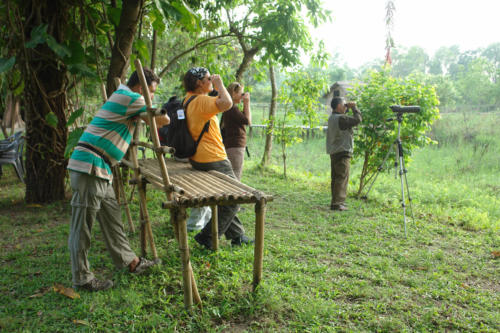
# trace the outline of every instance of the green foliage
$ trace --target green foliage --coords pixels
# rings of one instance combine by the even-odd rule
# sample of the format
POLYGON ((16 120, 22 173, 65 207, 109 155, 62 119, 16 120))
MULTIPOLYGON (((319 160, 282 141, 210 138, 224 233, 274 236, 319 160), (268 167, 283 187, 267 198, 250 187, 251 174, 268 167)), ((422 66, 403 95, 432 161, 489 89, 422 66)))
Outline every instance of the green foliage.
POLYGON ((48 112, 45 117, 45 121, 51 126, 54 128, 57 128, 58 123, 58 119, 56 115, 52 112, 48 112))
POLYGON ((286 148, 297 142, 301 142, 300 134, 303 130, 294 126, 289 125, 297 116, 301 118, 302 124, 312 128, 318 125, 323 120, 318 112, 318 106, 321 104, 320 99, 327 86, 326 78, 321 72, 315 71, 309 71, 305 69, 301 69, 297 71, 289 73, 287 78, 283 83, 279 96, 279 101, 285 105, 285 111, 282 117, 277 119, 274 135, 281 146, 282 150, 284 174, 286 178, 286 148))
MULTIPOLYGON (((401 127, 401 138, 405 155, 405 162, 409 163, 409 157, 414 148, 424 146, 432 141, 426 134, 432 123, 438 116, 438 101, 434 87, 424 84, 421 75, 411 75, 403 79, 398 79, 391 76, 389 69, 382 69, 378 71, 372 71, 362 82, 356 84, 350 93, 351 98, 357 102, 363 116, 363 122, 359 127, 355 138, 354 159, 361 159, 363 167, 358 190, 358 196, 362 191, 368 180, 372 178, 397 137, 397 121, 390 122, 386 120, 391 117, 396 118, 388 106, 395 105, 417 105, 421 106, 421 112, 414 114, 408 114, 404 115, 401 127)), ((395 148, 389 159, 394 161, 395 155, 395 148)))
POLYGON ((15 60, 15 56, 13 56, 9 58, 0 58, 0 74, 8 71, 14 66, 15 60))
POLYGON ((83 128, 76 128, 69 133, 65 149, 65 153, 64 154, 65 158, 69 158, 74 148, 77 144, 82 134, 83 134, 84 130, 83 128))

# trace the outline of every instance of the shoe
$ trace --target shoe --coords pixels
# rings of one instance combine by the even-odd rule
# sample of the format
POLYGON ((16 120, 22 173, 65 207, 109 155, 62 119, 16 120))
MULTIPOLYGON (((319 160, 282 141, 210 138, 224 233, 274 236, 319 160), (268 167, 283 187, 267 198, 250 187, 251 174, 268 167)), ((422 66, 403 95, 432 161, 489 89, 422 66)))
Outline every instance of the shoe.
POLYGON ((254 240, 247 237, 248 236, 243 235, 241 236, 240 236, 231 240, 231 245, 236 246, 238 246, 252 244, 254 243, 254 240))
POLYGON ((341 204, 339 205, 331 205, 330 209, 332 210, 345 211, 349 209, 345 206, 346 205, 341 204))
POLYGON ((196 236, 195 234, 194 240, 195 238, 196 242, 205 247, 206 249, 211 250, 212 250, 212 244, 211 239, 203 237, 203 236, 200 231, 196 236))
POLYGON ((99 280, 95 278, 85 284, 77 286, 75 284, 74 289, 84 290, 93 292, 106 290, 112 288, 114 283, 110 280, 99 280))
POLYGON ((131 273, 136 275, 140 275, 148 271, 149 271, 150 268, 155 265, 161 263, 161 262, 159 259, 155 261, 153 261, 140 257, 139 260, 140 260, 136 267, 135 268, 131 273))

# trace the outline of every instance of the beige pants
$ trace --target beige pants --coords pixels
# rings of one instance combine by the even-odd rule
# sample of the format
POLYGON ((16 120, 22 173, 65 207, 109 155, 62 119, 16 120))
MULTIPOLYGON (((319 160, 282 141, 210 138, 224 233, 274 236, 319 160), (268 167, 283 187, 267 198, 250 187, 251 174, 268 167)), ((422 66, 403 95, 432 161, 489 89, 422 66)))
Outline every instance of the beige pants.
POLYGON ((244 147, 242 148, 227 148, 226 151, 229 161, 230 161, 235 175, 238 180, 241 180, 242 170, 244 159, 245 149, 244 147))
POLYGON ((97 217, 106 246, 116 267, 121 268, 128 266, 137 256, 131 249, 123 228, 120 208, 116 201, 112 185, 107 181, 87 174, 70 171, 70 177, 73 194, 71 203, 72 207, 72 213, 68 243, 70 253, 73 282, 76 286, 85 284, 92 280, 94 276, 90 269, 87 257, 91 242, 91 234, 93 223, 97 217))

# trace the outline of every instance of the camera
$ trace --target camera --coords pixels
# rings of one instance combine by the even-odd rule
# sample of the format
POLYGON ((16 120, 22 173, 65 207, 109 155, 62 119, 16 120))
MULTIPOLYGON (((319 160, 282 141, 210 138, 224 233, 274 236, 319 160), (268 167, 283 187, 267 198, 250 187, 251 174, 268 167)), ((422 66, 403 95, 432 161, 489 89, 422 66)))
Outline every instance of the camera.
POLYGON ((420 106, 407 106, 395 105, 390 106, 392 112, 397 113, 416 113, 420 112, 420 106))

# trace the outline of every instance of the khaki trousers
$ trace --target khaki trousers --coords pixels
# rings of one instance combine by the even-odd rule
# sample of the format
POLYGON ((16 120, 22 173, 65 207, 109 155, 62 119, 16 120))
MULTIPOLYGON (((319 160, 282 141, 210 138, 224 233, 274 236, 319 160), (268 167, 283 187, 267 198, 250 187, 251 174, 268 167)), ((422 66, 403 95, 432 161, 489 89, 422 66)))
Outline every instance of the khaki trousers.
POLYGON ((330 155, 331 161, 331 192, 332 196, 331 205, 339 205, 344 204, 347 194, 347 190, 349 177, 350 163, 350 156, 336 156, 332 154, 330 155))
POLYGON ((245 149, 244 147, 242 148, 227 148, 226 151, 228 158, 231 163, 236 179, 241 180, 242 170, 244 159, 245 149))
POLYGON ((86 174, 69 170, 70 178, 73 195, 71 203, 72 207, 72 212, 68 245, 70 253, 73 282, 75 286, 83 285, 92 280, 94 276, 90 269, 89 263, 87 258, 91 243, 91 233, 93 224, 96 218, 99 222, 106 246, 116 267, 121 268, 128 266, 137 256, 131 249, 123 228, 120 208, 116 201, 112 186, 108 181, 86 174))

